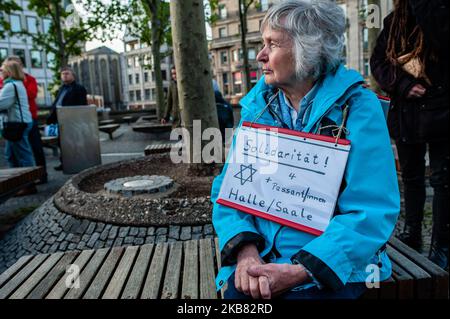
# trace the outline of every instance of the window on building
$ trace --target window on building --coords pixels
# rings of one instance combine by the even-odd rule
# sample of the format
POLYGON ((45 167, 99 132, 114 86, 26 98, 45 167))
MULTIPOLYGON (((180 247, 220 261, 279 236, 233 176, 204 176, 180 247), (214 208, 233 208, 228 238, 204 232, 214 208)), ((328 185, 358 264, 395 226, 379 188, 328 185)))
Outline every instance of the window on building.
POLYGON ((130 73, 130 75, 128 75, 129 85, 132 85, 133 83, 133 77, 130 73))
POLYGON ((144 72, 144 82, 147 83, 149 79, 148 74, 148 72, 144 72))
POLYGON ((167 81, 168 80, 167 75, 167 71, 165 70, 161 70, 162 79, 163 81, 167 81))
POLYGON ((260 0, 260 10, 263 11, 267 11, 269 7, 269 1, 267 0, 260 0))
POLYGON ((251 60, 255 60, 256 58, 256 50, 253 48, 249 48, 248 51, 248 59, 251 60))
POLYGON ((236 50, 232 50, 232 60, 233 62, 237 62, 238 60, 238 51, 236 50))
POLYGON ((0 64, 3 63, 3 62, 6 58, 8 55, 8 49, 6 48, 0 48, 0 64))
POLYGON ((363 49, 367 51, 368 49, 368 30, 367 28, 363 28, 362 33, 363 31, 363 49))
POLYGON ((219 28, 219 38, 222 38, 227 36, 227 31, 226 27, 221 27, 223 28, 219 28))
POLYGON ((138 84, 140 83, 140 74, 136 73, 138 74, 135 74, 135 83, 138 84))
POLYGON ((141 90, 136 90, 136 101, 141 101, 141 90))
POLYGON ((31 50, 30 52, 31 62, 31 66, 34 68, 42 68, 42 56, 40 51, 35 50, 31 50))
POLYGON ((230 91, 229 93, 229 84, 228 73, 223 73, 222 76, 223 90, 223 94, 225 95, 229 95, 230 91))
POLYGON ((131 102, 135 101, 134 100, 135 94, 134 96, 134 91, 129 91, 129 101, 131 102))
POLYGON ((151 90, 151 99, 152 101, 156 100, 156 90, 157 89, 153 88, 151 90))
POLYGON ((50 68, 54 68, 56 64, 55 63, 55 54, 51 52, 48 52, 47 55, 47 67, 50 68))
POLYGON ((226 19, 227 17, 227 9, 225 5, 224 4, 220 4, 219 7, 219 18, 222 19, 226 19))
POLYGON ((153 71, 151 72, 152 82, 155 82, 155 73, 153 71))
POLYGON ((136 56, 134 58, 134 67, 137 67, 135 68, 139 67, 139 58, 140 57, 136 56))
POLYGON ((45 105, 45 84, 43 83, 38 83, 37 86, 38 86, 38 90, 36 99, 36 103, 39 105, 45 105))
POLYGON ((26 67, 27 67, 25 54, 25 50, 23 49, 13 49, 13 55, 15 55, 21 58, 22 62, 25 68, 26 67))
POLYGON ((238 62, 243 60, 243 53, 242 49, 238 49, 240 50, 233 50, 233 60, 234 62, 238 62))
POLYGON ((370 66, 369 59, 365 58, 364 59, 364 76, 366 77, 370 76, 370 66))
POLYGON ((50 19, 46 18, 42 19, 42 21, 43 29, 44 33, 48 33, 50 29, 52 23, 50 19))
POLYGON ((127 61, 127 67, 130 68, 133 66, 133 59, 132 58, 128 58, 127 61))
POLYGON ((144 92, 144 99, 145 101, 149 101, 150 99, 150 89, 145 89, 144 92))
POLYGON ((257 82, 257 72, 255 71, 250 71, 250 79, 251 87, 253 87, 257 82))
POLYGON ((18 32, 22 31, 22 27, 21 22, 20 15, 11 14, 10 16, 10 20, 11 30, 13 32, 18 32))
POLYGON ((228 52, 226 51, 221 51, 220 54, 220 58, 221 64, 228 64, 228 52))
POLYGON ((27 27, 28 32, 35 34, 38 33, 37 20, 37 18, 35 17, 26 17, 27 27))
POLYGON ((234 94, 242 94, 242 77, 241 72, 236 72, 234 73, 233 74, 233 88, 234 94))

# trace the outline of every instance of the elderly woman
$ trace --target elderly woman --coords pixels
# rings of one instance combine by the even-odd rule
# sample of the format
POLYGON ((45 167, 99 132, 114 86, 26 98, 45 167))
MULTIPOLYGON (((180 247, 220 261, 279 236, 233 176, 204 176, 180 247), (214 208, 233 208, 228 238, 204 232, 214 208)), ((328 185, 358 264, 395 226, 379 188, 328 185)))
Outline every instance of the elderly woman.
POLYGON ((5 153, 8 163, 11 168, 16 167, 21 167, 34 166, 35 163, 30 143, 29 144, 28 136, 33 124, 31 114, 29 108, 27 93, 23 83, 25 77, 21 65, 14 61, 6 61, 2 64, 0 76, 4 79, 4 83, 3 87, 0 91, 0 111, 7 111, 7 117, 9 122, 26 122, 27 126, 24 131, 21 139, 17 141, 6 141, 5 153))
POLYGON ((319 0, 301 1, 284 1, 269 10, 262 23, 261 29, 264 46, 256 58, 262 65, 264 76, 241 102, 242 108, 241 121, 252 122, 304 132, 332 136, 336 130, 330 129, 343 123, 343 109, 347 106, 349 111, 345 125, 346 139, 350 140, 352 145, 333 217, 324 232, 318 237, 265 219, 259 218, 217 203, 218 194, 228 166, 226 162, 222 174, 215 178, 212 188, 213 223, 219 238, 222 261, 222 267, 216 280, 218 290, 228 283, 225 298, 271 298, 275 297, 315 299, 320 298, 358 298, 366 290, 366 281, 371 281, 375 272, 369 265, 377 267, 377 280, 385 280, 391 276, 391 265, 385 249, 385 245, 393 231, 399 211, 400 199, 392 149, 382 108, 375 94, 362 86, 363 78, 355 71, 346 69, 342 64, 345 24, 344 11, 332 1, 319 0))

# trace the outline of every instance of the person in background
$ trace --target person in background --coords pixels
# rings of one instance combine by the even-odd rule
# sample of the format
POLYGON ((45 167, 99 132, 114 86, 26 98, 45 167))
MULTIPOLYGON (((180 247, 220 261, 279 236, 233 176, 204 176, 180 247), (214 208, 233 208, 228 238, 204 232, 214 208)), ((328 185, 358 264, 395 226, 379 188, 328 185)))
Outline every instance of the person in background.
MULTIPOLYGON (((44 169, 44 175, 37 184, 42 184, 47 183, 48 178, 47 175, 45 153, 44 153, 38 121, 38 108, 36 103, 36 99, 38 91, 38 88, 36 79, 28 73, 24 72, 25 78, 23 82, 27 93, 29 106, 33 121, 33 126, 29 134, 29 141, 32 148, 33 153, 35 161, 37 166, 42 166, 44 169)), ((9 56, 5 61, 14 61, 20 64, 23 70, 23 62, 19 56, 9 56)), ((0 89, 2 86, 2 81, 0 78, 0 89)))
POLYGON ((171 71, 171 79, 167 95, 166 104, 166 108, 165 113, 161 120, 161 124, 165 124, 171 120, 173 128, 181 127, 182 123, 180 106, 178 96, 177 81, 177 77, 176 70, 175 66, 172 66, 171 71))
POLYGON ((393 12, 384 19, 384 27, 379 36, 370 61, 372 74, 380 86, 391 97, 391 107, 389 112, 388 121, 391 137, 395 140, 398 153, 404 190, 405 206, 405 224, 399 239, 416 250, 422 251, 422 225, 426 195, 425 180, 425 157, 428 148, 430 168, 430 184, 434 191, 432 207, 433 221, 431 247, 428 258, 443 268, 448 270, 449 229, 449 196, 448 179, 449 157, 449 64, 449 2, 441 0, 432 1, 420 0, 395 0, 393 12))
MULTIPOLYGON (((27 93, 23 82, 25 78, 21 65, 14 61, 4 61, 1 67, 1 76, 3 79, 3 87, 0 91, 0 111, 5 110, 7 111, 8 122, 25 122, 27 125, 20 140, 16 141, 12 141, 6 140, 5 155, 10 168, 35 166, 32 150, 28 137, 33 125, 33 121, 29 107, 27 93)), ((21 190, 17 195, 25 195, 38 192, 34 186, 21 190)))
MULTIPOLYGON (((56 98, 52 105, 51 112, 47 120, 47 124, 54 124, 58 123, 57 114, 57 106, 70 106, 87 105, 87 92, 85 88, 81 85, 76 82, 76 77, 74 71, 69 67, 63 67, 60 72, 62 84, 57 93, 56 98)), ((62 170, 63 166, 62 159, 60 164, 53 169, 57 170, 62 170)))

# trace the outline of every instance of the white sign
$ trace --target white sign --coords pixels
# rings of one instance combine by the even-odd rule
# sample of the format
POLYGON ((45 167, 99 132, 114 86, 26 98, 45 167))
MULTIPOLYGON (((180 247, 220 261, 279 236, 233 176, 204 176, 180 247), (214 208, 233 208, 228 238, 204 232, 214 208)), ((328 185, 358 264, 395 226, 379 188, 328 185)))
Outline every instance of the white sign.
POLYGON ((303 231, 319 236, 326 228, 333 214, 350 149, 350 141, 341 139, 336 142, 335 138, 244 122, 236 137, 236 141, 232 150, 227 169, 219 194, 217 203, 303 231))

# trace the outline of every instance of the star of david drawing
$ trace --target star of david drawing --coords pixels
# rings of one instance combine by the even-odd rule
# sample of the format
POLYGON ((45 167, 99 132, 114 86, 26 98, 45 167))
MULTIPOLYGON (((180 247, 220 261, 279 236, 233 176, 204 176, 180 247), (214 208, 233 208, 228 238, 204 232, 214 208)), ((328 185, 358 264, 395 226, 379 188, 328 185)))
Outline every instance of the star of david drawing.
POLYGON ((252 167, 252 164, 248 165, 245 165, 241 164, 240 167, 240 171, 234 175, 234 177, 240 180, 241 185, 243 185, 247 182, 251 182, 254 180, 252 179, 253 175, 258 171, 252 167))

